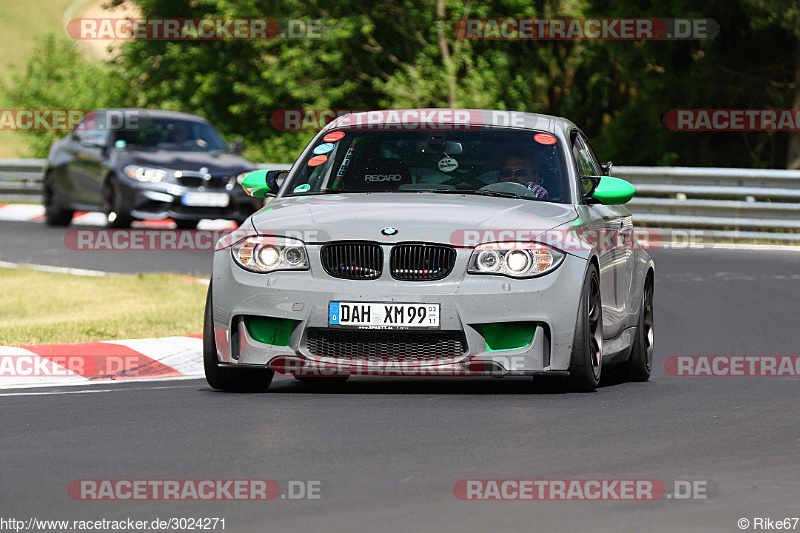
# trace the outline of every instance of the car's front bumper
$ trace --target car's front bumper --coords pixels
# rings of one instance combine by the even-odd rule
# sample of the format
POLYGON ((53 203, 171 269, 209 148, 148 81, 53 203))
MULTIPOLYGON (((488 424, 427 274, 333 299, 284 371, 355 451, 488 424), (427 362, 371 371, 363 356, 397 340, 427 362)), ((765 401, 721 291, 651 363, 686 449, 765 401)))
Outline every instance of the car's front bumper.
POLYGON ((462 332, 466 350, 448 357, 418 363, 422 365, 443 365, 475 361, 506 374, 560 373, 568 370, 586 260, 568 254, 556 270, 541 277, 521 280, 500 276, 465 274, 469 251, 460 249, 453 273, 445 280, 434 282, 403 282, 392 279, 385 268, 382 278, 372 281, 357 281, 331 278, 321 266, 318 246, 308 246, 311 271, 258 274, 243 270, 234 263, 229 248, 215 252, 212 281, 212 316, 219 359, 224 365, 265 366, 286 355, 305 360, 338 364, 353 360, 312 355, 307 342, 309 332, 316 328, 328 329, 329 303, 333 301, 436 303, 440 304, 440 330, 462 332), (535 332, 530 343, 522 348, 490 350, 484 334, 486 324, 535 323, 535 332), (295 321, 285 346, 256 341, 244 321, 252 316, 288 319, 295 321))
POLYGON ((126 178, 122 185, 125 194, 123 197, 132 216, 139 219, 159 219, 188 220, 213 219, 242 220, 246 218, 261 206, 261 201, 247 196, 240 187, 217 187, 205 189, 200 189, 167 182, 159 183, 140 183, 126 178), (183 196, 188 193, 197 193, 224 194, 229 198, 226 206, 188 206, 183 204, 183 196))

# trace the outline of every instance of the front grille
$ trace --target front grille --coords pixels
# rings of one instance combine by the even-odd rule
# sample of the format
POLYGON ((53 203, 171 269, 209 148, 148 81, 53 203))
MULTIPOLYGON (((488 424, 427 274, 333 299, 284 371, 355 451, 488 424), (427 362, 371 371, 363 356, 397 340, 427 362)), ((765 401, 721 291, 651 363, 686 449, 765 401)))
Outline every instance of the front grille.
POLYGON ((308 330, 307 347, 311 355, 353 359, 376 359, 385 361, 412 357, 416 359, 457 357, 463 355, 466 350, 463 334, 458 331, 439 331, 336 329, 313 328, 308 330))
POLYGON ((452 247, 440 245, 422 244, 399 244, 392 249, 390 260, 390 269, 392 277, 399 280, 418 281, 440 280, 449 275, 453 268, 456 257, 456 252, 452 247))
POLYGON ((224 176, 220 176, 212 177, 207 180, 200 176, 185 175, 185 174, 179 178, 176 178, 177 183, 182 186, 196 188, 203 186, 207 189, 219 189, 224 188, 230 181, 230 177, 224 176))
POLYGON ((184 206, 176 203, 169 209, 176 214, 186 215, 201 216, 205 218, 226 217, 233 216, 236 212, 235 205, 230 205, 226 207, 187 206, 184 206))
POLYGON ((335 243, 324 246, 321 251, 321 258, 323 267, 328 274, 334 277, 346 279, 366 280, 379 278, 382 272, 383 256, 382 249, 376 243, 355 243, 335 243))

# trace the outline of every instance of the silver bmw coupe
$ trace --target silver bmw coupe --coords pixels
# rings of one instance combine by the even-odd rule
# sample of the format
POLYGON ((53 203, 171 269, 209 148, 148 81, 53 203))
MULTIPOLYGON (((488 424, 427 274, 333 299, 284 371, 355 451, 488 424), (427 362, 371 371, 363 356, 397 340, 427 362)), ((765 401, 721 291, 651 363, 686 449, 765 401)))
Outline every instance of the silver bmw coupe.
POLYGON ((447 109, 367 111, 337 118, 316 135, 289 171, 259 170, 244 177, 241 184, 250 196, 266 198, 268 202, 236 231, 218 241, 204 321, 204 365, 208 383, 214 388, 232 391, 265 391, 276 372, 309 381, 344 380, 351 376, 559 376, 576 391, 596 390, 605 364, 621 365, 631 380, 647 381, 653 364, 653 261, 641 245, 626 204, 636 191, 629 183, 611 176, 611 163, 601 164, 579 127, 564 118, 527 113, 447 109))

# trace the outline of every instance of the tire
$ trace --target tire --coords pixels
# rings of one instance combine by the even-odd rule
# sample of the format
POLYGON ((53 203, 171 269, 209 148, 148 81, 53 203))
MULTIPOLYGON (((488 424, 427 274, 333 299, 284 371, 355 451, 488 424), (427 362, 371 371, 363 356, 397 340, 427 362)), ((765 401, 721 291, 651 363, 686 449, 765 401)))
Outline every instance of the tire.
POLYGON ((175 223, 178 229, 187 230, 193 230, 197 228, 199 221, 197 220, 174 220, 175 223))
POLYGON ((47 172, 44 178, 42 194, 43 194, 43 202, 45 209, 45 223, 50 226, 65 226, 69 225, 74 214, 74 211, 64 207, 61 203, 55 182, 54 176, 51 172, 47 172))
POLYGON ((264 392, 269 386, 273 377, 273 372, 268 370, 237 369, 220 367, 215 342, 212 315, 211 286, 209 286, 206 302, 203 333, 203 360, 206 379, 209 385, 213 388, 229 392, 264 392))
POLYGON ((111 228, 129 228, 133 220, 129 212, 124 208, 119 187, 112 178, 106 181, 103 190, 103 211, 106 215, 108 220, 107 226, 111 228))
POLYGON ((628 373, 629 381, 643 382, 648 381, 652 370, 654 346, 653 299, 653 279, 648 275, 642 293, 642 299, 636 334, 629 359, 626 364, 628 373))
POLYGON ((599 384, 602 371, 602 305, 600 292, 599 275, 597 268, 594 264, 590 264, 585 277, 581 294, 571 356, 569 380, 573 390, 587 392, 594 391, 599 384))

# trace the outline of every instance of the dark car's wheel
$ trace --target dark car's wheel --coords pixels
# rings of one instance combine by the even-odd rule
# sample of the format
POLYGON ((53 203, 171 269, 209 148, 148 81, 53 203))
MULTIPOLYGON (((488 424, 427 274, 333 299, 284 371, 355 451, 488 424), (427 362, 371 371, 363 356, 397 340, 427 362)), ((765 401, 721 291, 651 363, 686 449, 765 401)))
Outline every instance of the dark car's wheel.
POLYGON ((207 382, 212 388, 230 392, 262 392, 268 388, 273 378, 273 372, 268 370, 237 369, 220 367, 215 343, 212 313, 211 286, 209 286, 206 303, 204 319, 203 340, 203 355, 204 369, 207 382))
POLYGON ((118 184, 112 178, 106 181, 103 190, 103 211, 106 215, 108 220, 107 225, 112 228, 129 228, 133 220, 129 212, 125 210, 118 184))
POLYGON ((187 230, 192 230, 197 228, 199 221, 197 220, 174 220, 175 223, 178 229, 187 230))
POLYGON ((630 357, 627 363, 628 376, 631 381, 643 382, 648 380, 651 374, 653 361, 654 341, 653 298, 653 279, 647 276, 643 290, 642 299, 636 334, 630 357))
POLYGON ((590 264, 586 274, 582 289, 572 350, 569 381, 574 389, 580 391, 592 391, 596 389, 600 381, 602 366, 602 310, 598 269, 594 264, 590 264))
POLYGON ((55 182, 55 177, 52 172, 47 172, 44 177, 42 195, 43 193, 43 202, 45 210, 45 221, 47 225, 54 226, 65 226, 69 225, 75 212, 63 206, 59 197, 55 182))

